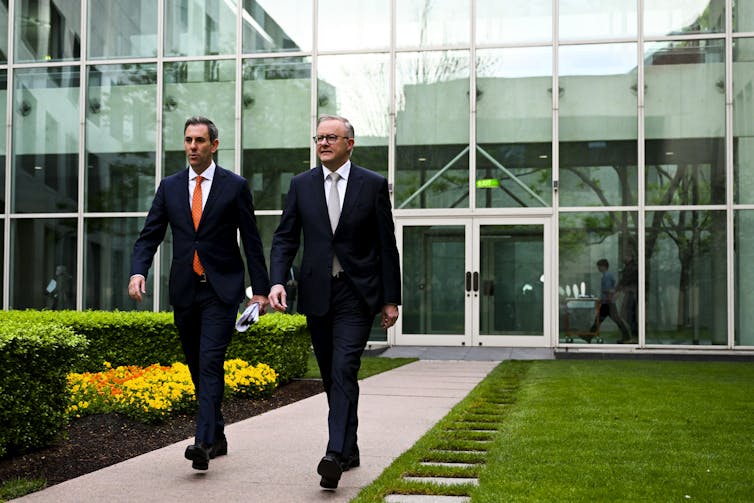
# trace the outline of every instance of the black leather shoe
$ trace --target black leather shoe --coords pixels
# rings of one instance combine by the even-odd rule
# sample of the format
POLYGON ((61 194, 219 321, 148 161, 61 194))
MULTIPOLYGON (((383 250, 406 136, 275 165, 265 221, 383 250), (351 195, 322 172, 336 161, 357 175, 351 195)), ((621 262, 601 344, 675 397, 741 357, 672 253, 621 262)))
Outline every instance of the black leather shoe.
POLYGON ((228 449, 227 440, 224 434, 217 438, 215 443, 211 447, 209 455, 211 460, 218 456, 227 455, 228 449))
POLYGON ((341 467, 343 472, 350 470, 351 468, 355 468, 360 466, 360 456, 358 452, 341 461, 341 467))
POLYGON ((321 460, 317 468, 317 473, 323 477, 320 482, 320 486, 326 489, 336 489, 343 470, 341 465, 341 461, 337 455, 327 454, 321 460))
POLYGON ((185 458, 192 461, 192 468, 198 470, 208 470, 209 460, 211 456, 212 446, 205 444, 195 444, 187 447, 185 454, 185 458))

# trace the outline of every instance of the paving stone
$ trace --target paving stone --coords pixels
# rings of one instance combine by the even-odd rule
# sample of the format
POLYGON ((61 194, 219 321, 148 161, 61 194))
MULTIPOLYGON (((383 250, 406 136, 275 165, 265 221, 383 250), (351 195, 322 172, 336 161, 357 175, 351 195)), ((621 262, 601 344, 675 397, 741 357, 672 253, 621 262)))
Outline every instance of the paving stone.
POLYGON ((467 503, 471 501, 471 498, 466 496, 444 496, 422 495, 407 495, 391 494, 386 497, 384 501, 387 503, 467 503))
POLYGON ((403 480, 407 481, 420 482, 425 482, 438 484, 445 485, 458 485, 467 484, 478 485, 478 478, 450 477, 403 477, 403 480))
POLYGON ((466 468, 470 468, 475 467, 480 465, 478 464, 458 462, 434 462, 426 461, 424 462, 420 462, 420 465, 425 466, 436 466, 449 467, 466 468))

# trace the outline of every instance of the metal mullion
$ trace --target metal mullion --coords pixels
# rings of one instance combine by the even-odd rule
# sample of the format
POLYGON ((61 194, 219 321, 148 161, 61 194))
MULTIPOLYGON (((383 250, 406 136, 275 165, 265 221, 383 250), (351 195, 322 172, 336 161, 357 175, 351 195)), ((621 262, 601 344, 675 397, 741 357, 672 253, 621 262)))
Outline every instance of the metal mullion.
MULTIPOLYGON (((552 185, 551 189, 552 199, 552 214, 555 221, 551 228, 551 252, 549 256, 552 273, 550 291, 556 291, 559 280, 559 216, 560 212, 558 187, 559 181, 559 78, 559 50, 558 39, 559 35, 558 16, 558 0, 552 0, 552 74, 551 78, 552 114, 551 150, 552 168, 552 185)), ((560 317, 555 310, 560 308, 554 301, 550 306, 551 311, 550 316, 553 321, 553 330, 550 337, 550 348, 559 346, 560 322, 560 317)))
MULTIPOLYGON (((155 135, 155 192, 161 181, 164 168, 163 144, 164 86, 164 26, 165 22, 164 9, 164 0, 158 0, 157 13, 157 42, 156 46, 157 52, 157 76, 155 101, 157 105, 155 135)), ((160 311, 161 284, 160 280, 162 267, 161 259, 162 251, 162 244, 157 249, 153 262, 153 290, 152 310, 156 312, 160 311)))
POLYGON ((732 10, 733 0, 726 0, 725 5, 725 116, 726 125, 725 130, 726 199, 726 219, 727 293, 728 297, 727 308, 727 347, 732 350, 735 345, 735 275, 735 215, 733 207, 734 201, 733 183, 734 179, 733 136, 733 42, 732 34, 733 28, 732 10))
MULTIPOLYGON (((310 131, 316 131, 316 123, 318 112, 318 59, 319 55, 318 48, 319 28, 318 24, 319 10, 319 4, 318 0, 313 0, 312 10, 312 47, 310 97, 310 131)), ((316 164, 316 146, 310 143, 310 165, 313 166, 316 164)))
POLYGON ((468 183, 469 195, 469 207, 473 212, 476 208, 476 164, 477 158, 476 154, 477 138, 476 130, 477 106, 476 53, 475 45, 476 31, 476 0, 472 0, 471 4, 470 27, 469 74, 469 141, 470 145, 469 158, 469 179, 468 183))
POLYGON ((234 146, 234 166, 233 171, 237 174, 241 175, 242 123, 242 106, 241 108, 243 90, 242 69, 243 60, 241 55, 243 51, 243 35, 242 30, 243 26, 242 19, 242 4, 243 0, 236 0, 236 30, 235 73, 236 80, 235 85, 235 107, 234 105, 235 117, 234 146))
POLYGON ((635 259, 638 266, 638 288, 635 312, 637 320, 638 331, 637 338, 639 347, 645 347, 645 323, 646 319, 645 284, 644 274, 646 269, 645 265, 646 203, 645 193, 646 185, 646 149, 645 110, 645 86, 644 46, 643 27, 644 0, 637 0, 637 125, 637 176, 638 198, 637 255, 635 259))
POLYGON ((3 234, 3 278, 2 293, 3 297, 2 306, 3 311, 9 309, 10 285, 10 277, 11 272, 10 261, 10 217, 12 196, 11 191, 12 179, 12 165, 13 157, 12 148, 14 88, 14 38, 15 26, 13 22, 15 11, 15 2, 11 0, 8 4, 8 58, 6 84, 7 88, 6 95, 6 128, 5 149, 6 155, 5 164, 4 211, 3 219, 4 223, 3 234))
POLYGON ((88 87, 87 58, 88 50, 87 16, 88 10, 88 0, 81 0, 80 37, 81 43, 80 47, 79 66, 80 75, 79 80, 79 106, 78 173, 77 215, 76 286, 76 307, 79 311, 83 309, 84 281, 85 273, 84 269, 85 235, 84 214, 87 167, 86 126, 86 118, 88 87))

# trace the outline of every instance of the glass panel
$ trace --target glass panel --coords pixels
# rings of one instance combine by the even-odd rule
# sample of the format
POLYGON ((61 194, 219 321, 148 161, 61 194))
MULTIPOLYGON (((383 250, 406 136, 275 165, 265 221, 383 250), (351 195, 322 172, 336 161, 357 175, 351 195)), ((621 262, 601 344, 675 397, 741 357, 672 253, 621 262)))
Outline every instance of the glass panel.
POLYGON ((660 205, 675 204, 725 204, 725 156, 724 145, 725 123, 725 85, 724 42, 719 40, 695 40, 680 42, 647 43, 645 56, 646 68, 645 128, 646 134, 646 204, 660 205))
POLYGON ((590 212, 586 213, 561 213, 559 219, 559 317, 560 342, 588 343, 592 342, 619 343, 628 341, 635 344, 638 340, 638 318, 637 307, 638 291, 637 236, 638 212, 590 212))
POLYGON ((89 57, 95 59, 102 58, 153 57, 157 55, 157 41, 158 3, 153 0, 88 0, 88 43, 89 57))
POLYGON ((15 2, 15 62, 44 61, 60 61, 78 59, 80 55, 80 44, 81 4, 80 0, 53 0, 49 1, 29 0, 20 0, 15 2))
POLYGON ((397 208, 469 208, 469 53, 465 51, 448 51, 444 52, 402 53, 397 55, 396 82, 396 157, 395 203, 397 208))
POLYGON ((403 284, 402 333, 407 334, 450 335, 463 335, 465 330, 465 289, 464 285, 465 257, 465 226, 406 226, 403 230, 403 284))
POLYGON ((552 0, 529 0, 513 2, 503 2, 499 0, 476 0, 476 33, 477 43, 483 44, 542 42, 551 41, 553 32, 552 19, 552 0))
POLYGON ((606 44, 602 45, 562 46, 559 51, 559 79, 560 185, 560 205, 565 206, 617 206, 637 204, 638 196, 637 142, 638 132, 636 83, 637 53, 636 44, 606 44))
POLYGON ((734 200, 738 203, 754 203, 754 39, 734 39, 733 58, 733 149, 734 171, 734 200))
POLYGON ((242 17, 243 21, 243 52, 311 51, 312 46, 312 2, 302 2, 298 0, 244 0, 242 17))
POLYGON ((735 232, 735 270, 733 276, 734 283, 735 315, 735 345, 754 346, 754 312, 751 308, 754 303, 754 270, 751 266, 754 261, 754 211, 736 211, 734 224, 735 232))
MULTIPOLYGON (((0 250, 5 250, 5 220, 0 218, 0 250)), ((0 270, 0 280, 2 285, 6 285, 6 274, 10 274, 8 267, 4 265, 0 270)), ((4 288, 0 288, 0 306, 4 306, 4 288)))
POLYGON ((15 95, 14 100, 12 208, 17 212, 73 212, 77 210, 78 184, 79 100, 79 67, 23 68, 15 71, 15 95))
POLYGON ((169 175, 187 167, 183 142, 184 125, 187 118, 196 115, 207 115, 216 125, 219 131, 219 147, 214 159, 219 165, 234 170, 235 109, 235 61, 201 61, 165 63, 164 67, 163 132, 164 166, 164 174, 169 175))
POLYGON ((9 24, 8 0, 0 0, 0 63, 6 63, 8 60, 8 22, 9 24))
POLYGON ((659 35, 667 35, 697 33, 712 33, 723 32, 725 28, 725 0, 653 0, 649 2, 644 2, 644 32, 646 36, 659 35))
POLYGON ((310 168, 311 120, 311 59, 307 57, 271 58, 245 60, 243 69, 242 128, 243 161, 242 174, 250 181, 256 210, 282 209, 291 178, 296 174, 310 168))
POLYGON ((36 218, 11 220, 11 267, 9 271, 10 289, 10 308, 15 309, 76 309, 76 252, 77 228, 75 219, 49 219, 36 218))
POLYGON ((749 0, 733 0, 733 31, 748 32, 754 31, 754 4, 749 0))
POLYGON ((646 213, 646 332, 646 344, 691 345, 727 344, 727 296, 726 211, 701 211, 650 211, 646 213))
POLYGON ((396 3, 396 42, 398 47, 415 47, 422 48, 434 46, 468 45, 470 40, 470 24, 471 6, 469 0, 438 0, 434 1, 422 0, 404 0, 396 3))
POLYGON ((318 113, 336 114, 347 117, 354 127, 356 137, 355 146, 351 158, 355 163, 377 172, 387 177, 388 165, 388 148, 390 125, 390 90, 389 75, 390 63, 388 54, 373 55, 363 54, 359 55, 323 56, 318 59, 318 113))
POLYGON ((637 0, 601 0, 597 1, 573 0, 559 0, 559 35, 561 40, 574 39, 579 40, 630 37, 636 37, 637 31, 637 0))
POLYGON ((156 120, 156 64, 130 64, 126 65, 89 66, 86 132, 87 154, 86 187, 86 211, 147 211, 150 207, 154 189, 156 137, 154 127, 156 120))
POLYGON ((480 226, 480 310, 479 315, 480 335, 544 336, 544 229, 543 225, 491 226, 480 226))
POLYGON ((319 0, 318 31, 318 47, 320 51, 372 49, 387 48, 390 44, 390 0, 352 0, 345 4, 340 0, 319 0))
POLYGON ((147 292, 143 301, 139 303, 130 299, 127 290, 127 284, 130 273, 131 252, 144 220, 140 218, 92 218, 85 221, 85 283, 84 309, 119 310, 153 310, 151 277, 148 281, 147 292))
POLYGON ((477 141, 476 206, 485 208, 498 207, 546 207, 552 204, 552 166, 551 162, 552 144, 552 99, 550 93, 552 85, 552 49, 548 47, 477 50, 477 102, 476 127, 477 141))
POLYGON ((235 53, 236 39, 236 19, 237 5, 235 0, 165 0, 165 56, 190 56, 231 54, 235 53))

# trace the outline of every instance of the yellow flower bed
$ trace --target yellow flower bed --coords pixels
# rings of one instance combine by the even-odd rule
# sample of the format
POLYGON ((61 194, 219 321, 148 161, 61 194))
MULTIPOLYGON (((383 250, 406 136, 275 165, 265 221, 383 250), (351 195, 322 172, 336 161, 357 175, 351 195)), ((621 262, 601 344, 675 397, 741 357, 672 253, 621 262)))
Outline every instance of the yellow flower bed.
MULTIPOLYGON (((148 367, 124 366, 113 368, 105 361, 106 370, 94 373, 72 373, 68 375, 70 397, 69 414, 75 418, 87 414, 116 412, 147 422, 159 421, 172 414, 192 411, 196 408, 194 388, 187 365, 179 362, 169 366, 152 365, 148 367)), ((225 377, 226 391, 230 394, 252 398, 256 398, 269 395, 277 385, 277 373, 264 363, 252 366, 241 360, 225 361, 225 377)))

